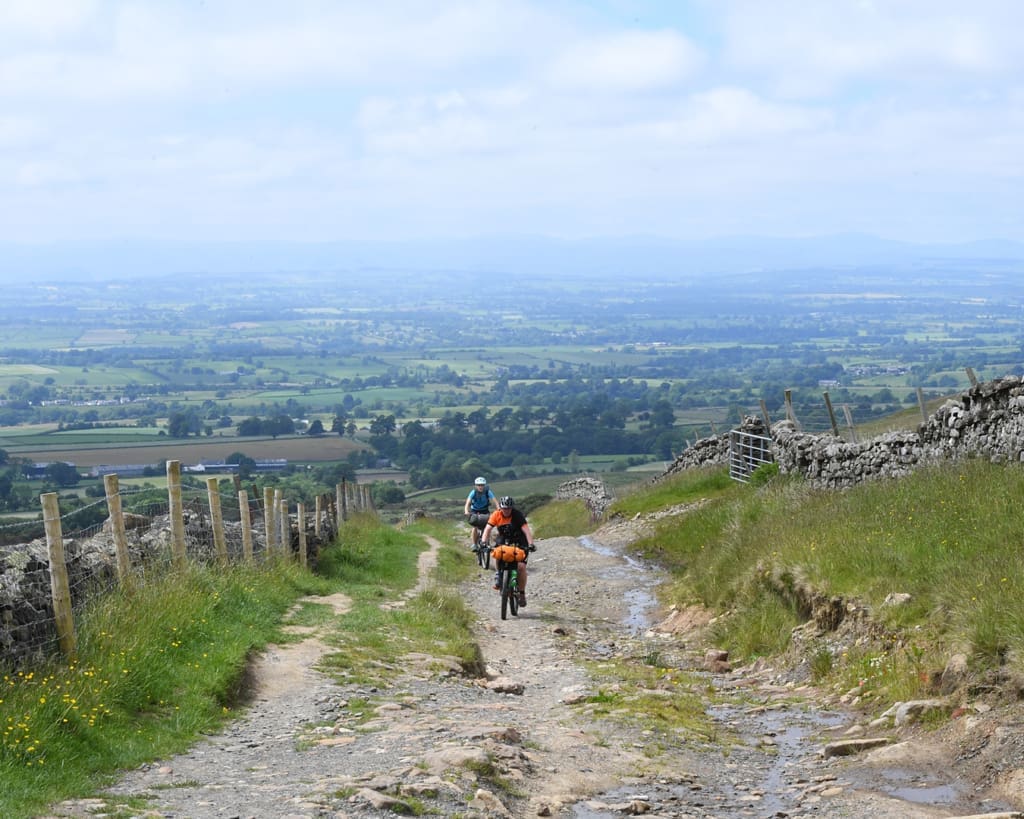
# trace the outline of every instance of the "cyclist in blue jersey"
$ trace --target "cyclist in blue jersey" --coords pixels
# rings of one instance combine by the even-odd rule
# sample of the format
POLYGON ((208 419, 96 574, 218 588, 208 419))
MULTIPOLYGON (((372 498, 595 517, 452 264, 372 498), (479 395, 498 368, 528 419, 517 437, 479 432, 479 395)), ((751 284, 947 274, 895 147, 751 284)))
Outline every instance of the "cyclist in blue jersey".
POLYGON ((474 488, 469 494, 465 502, 464 513, 469 519, 472 535, 471 550, 477 550, 481 533, 486 525, 491 512, 492 502, 497 509, 497 498, 489 487, 486 479, 482 476, 476 478, 474 482, 474 488))

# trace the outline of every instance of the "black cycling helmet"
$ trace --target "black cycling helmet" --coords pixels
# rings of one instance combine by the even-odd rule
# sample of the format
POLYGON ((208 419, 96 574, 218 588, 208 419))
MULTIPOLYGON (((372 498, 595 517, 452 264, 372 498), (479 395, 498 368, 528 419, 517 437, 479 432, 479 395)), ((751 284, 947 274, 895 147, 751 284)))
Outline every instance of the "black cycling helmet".
POLYGON ((510 509, 514 507, 514 502, 511 496, 504 496, 500 498, 499 505, 500 508, 506 508, 510 509))

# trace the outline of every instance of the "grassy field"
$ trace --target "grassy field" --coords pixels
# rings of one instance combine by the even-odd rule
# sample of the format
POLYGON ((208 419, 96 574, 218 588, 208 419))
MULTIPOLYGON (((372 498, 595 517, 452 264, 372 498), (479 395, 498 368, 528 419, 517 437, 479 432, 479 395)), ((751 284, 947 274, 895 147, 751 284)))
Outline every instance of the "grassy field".
POLYGON ((326 435, 321 437, 298 436, 273 438, 242 438, 236 437, 191 439, 175 442, 164 438, 157 442, 131 445, 119 444, 68 447, 57 444, 52 447, 37 447, 11 446, 6 448, 10 455, 29 458, 35 461, 66 461, 81 469, 110 464, 153 464, 168 460, 178 460, 185 464, 195 464, 202 460, 222 460, 233 453, 240 452, 254 459, 286 459, 290 462, 322 462, 345 460, 351 452, 363 448, 359 443, 338 435, 326 435))

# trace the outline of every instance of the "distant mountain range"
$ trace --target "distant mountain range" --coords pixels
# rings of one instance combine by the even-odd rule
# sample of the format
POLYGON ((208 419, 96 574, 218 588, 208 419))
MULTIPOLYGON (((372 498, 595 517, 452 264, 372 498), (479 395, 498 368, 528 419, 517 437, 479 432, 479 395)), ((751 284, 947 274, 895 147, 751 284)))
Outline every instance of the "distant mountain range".
POLYGON ((835 235, 809 238, 737 237, 687 241, 644 236, 571 240, 528 236, 507 236, 436 240, 303 242, 281 241, 224 241, 218 242, 149 240, 69 241, 40 244, 0 242, 0 281, 52 280, 57 281, 89 281, 142 278, 186 273, 235 274, 273 274, 307 271, 436 270, 474 272, 519 276, 580 276, 600 275, 699 278, 704 274, 782 269, 845 268, 886 265, 905 267, 946 261, 1024 264, 1024 242, 993 240, 954 244, 915 244, 862 235, 835 235))

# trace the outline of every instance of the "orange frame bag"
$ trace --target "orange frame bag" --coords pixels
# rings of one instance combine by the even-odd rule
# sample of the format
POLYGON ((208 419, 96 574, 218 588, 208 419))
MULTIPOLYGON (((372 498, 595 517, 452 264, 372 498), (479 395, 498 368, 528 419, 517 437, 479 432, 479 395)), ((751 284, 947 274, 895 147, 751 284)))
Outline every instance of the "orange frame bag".
POLYGON ((497 561, 502 561, 508 563, 517 563, 526 560, 526 554, 525 550, 519 547, 508 544, 502 544, 496 546, 491 553, 492 557, 497 561))

